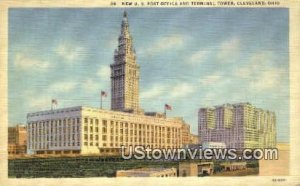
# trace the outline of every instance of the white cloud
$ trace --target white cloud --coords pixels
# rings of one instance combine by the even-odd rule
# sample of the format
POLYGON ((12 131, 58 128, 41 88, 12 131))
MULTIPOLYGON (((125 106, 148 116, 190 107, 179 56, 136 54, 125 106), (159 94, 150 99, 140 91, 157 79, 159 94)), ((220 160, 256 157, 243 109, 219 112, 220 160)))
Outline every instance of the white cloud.
POLYGON ((202 99, 203 103, 210 105, 214 105, 212 103, 212 101, 215 101, 217 97, 218 97, 217 92, 213 91, 208 91, 210 92, 206 92, 206 94, 202 97, 201 101, 202 99))
POLYGON ((109 80, 110 78, 111 70, 109 66, 108 65, 104 65, 102 66, 101 66, 97 72, 97 74, 101 79, 105 80, 109 80))
POLYGON ((89 78, 90 79, 86 79, 83 83, 83 88, 88 91, 94 91, 98 88, 96 87, 97 83, 96 82, 89 78))
POLYGON ((236 37, 234 37, 221 43, 217 56, 221 63, 222 62, 229 62, 231 61, 238 56, 239 56, 240 44, 240 39, 236 37))
POLYGON ((49 110, 51 107, 51 100, 54 99, 47 95, 44 95, 42 96, 28 97, 28 103, 29 108, 33 110, 33 111, 42 110, 46 110, 48 106, 49 110))
POLYGON ((167 89, 164 85, 160 84, 154 84, 151 88, 147 90, 142 92, 141 94, 141 98, 144 99, 149 99, 158 97, 162 95, 166 92, 167 89))
POLYGON ((240 78, 250 78, 256 76, 261 72, 269 69, 270 68, 271 68, 270 64, 272 55, 272 52, 266 51, 259 51, 261 52, 254 53, 249 59, 247 64, 240 68, 235 71, 234 75, 240 78))
POLYGON ((49 86, 48 89, 49 92, 58 93, 67 93, 72 91, 75 90, 75 89, 77 85, 78 84, 72 81, 59 81, 61 82, 56 82, 49 86))
POLYGON ((191 55, 189 59, 187 61, 188 64, 197 64, 201 63, 206 59, 210 52, 211 51, 202 50, 198 50, 200 51, 197 51, 191 55))
POLYGON ((56 95, 52 95, 46 94, 48 95, 40 95, 40 94, 33 97, 29 97, 27 103, 28 101, 28 107, 29 107, 28 111, 31 112, 39 111, 44 110, 50 110, 52 105, 52 99, 56 99, 57 101, 57 105, 53 105, 53 108, 63 108, 71 106, 74 106, 74 104, 78 103, 78 100, 69 99, 65 99, 56 95))
POLYGON ((283 70, 278 68, 273 68, 273 69, 262 71, 260 75, 255 78, 255 80, 250 83, 251 88, 256 91, 262 91, 272 89, 279 88, 280 84, 280 82, 285 74, 283 70))
MULTIPOLYGON (((58 101, 58 107, 62 108, 63 107, 72 105, 77 104, 85 104, 88 99, 92 98, 93 95, 100 92, 100 86, 99 82, 97 82, 93 79, 89 78, 80 82, 70 81, 64 81, 56 82, 48 86, 48 87, 44 92, 47 94, 41 94, 40 92, 36 91, 29 90, 24 92, 26 98, 28 103, 29 103, 29 108, 32 110, 40 110, 38 109, 44 110, 49 108, 50 110, 51 104, 51 100, 53 99, 57 99, 58 101), (85 92, 84 95, 84 100, 81 102, 83 103, 79 102, 82 100, 74 100, 68 95, 74 95, 79 89, 85 92)), ((76 97, 77 98, 82 98, 79 93, 76 97)))
POLYGON ((203 78, 202 78, 199 80, 202 85, 212 85, 218 82, 219 80, 220 82, 221 76, 220 74, 215 74, 213 75, 209 75, 203 78))
POLYGON ((235 76, 242 78, 249 78, 253 72, 253 71, 254 70, 249 67, 244 67, 242 68, 241 68, 237 70, 234 72, 235 76))
POLYGON ((71 63, 78 60, 82 58, 82 57, 85 53, 85 49, 83 47, 74 45, 74 44, 63 42, 59 44, 55 50, 56 54, 57 54, 65 60, 64 62, 71 63))
POLYGON ((263 69, 269 69, 272 64, 272 61, 274 56, 273 52, 269 51, 260 51, 258 52, 253 54, 249 60, 249 67, 254 71, 260 70, 263 69))
POLYGON ((256 93, 268 90, 279 88, 279 86, 282 86, 280 82, 286 78, 287 78, 287 74, 285 71, 285 69, 281 69, 272 65, 274 59, 273 58, 274 54, 272 52, 268 51, 260 51, 258 52, 253 54, 249 59, 247 64, 237 70, 234 74, 237 77, 246 79, 249 84, 250 89, 255 91, 256 93))
POLYGON ((143 51, 141 51, 141 53, 150 54, 150 55, 154 53, 160 53, 170 49, 179 48, 183 46, 185 39, 183 35, 175 34, 174 35, 166 36, 168 37, 159 38, 155 41, 154 42, 151 47, 150 47, 143 51))
POLYGON ((98 82, 91 78, 90 78, 86 79, 86 80, 82 82, 82 85, 85 91, 87 91, 87 94, 95 93, 96 92, 100 92, 100 90, 102 90, 107 91, 109 87, 108 81, 98 81, 98 82))
POLYGON ((195 92, 195 88, 192 84, 183 82, 180 82, 174 85, 166 85, 159 83, 153 85, 152 88, 149 89, 141 93, 141 98, 144 99, 152 99, 164 96, 167 96, 172 99, 184 97, 191 93, 195 92))
POLYGON ((172 88, 171 93, 171 97, 174 98, 184 97, 191 93, 193 93, 195 91, 195 87, 191 84, 187 83, 178 83, 177 85, 172 88))
POLYGON ((41 70, 43 71, 49 69, 47 68, 54 66, 48 61, 40 60, 36 59, 33 57, 26 54, 21 53, 17 53, 15 57, 14 62, 15 67, 16 67, 22 70, 31 70, 29 71, 36 70, 41 70))

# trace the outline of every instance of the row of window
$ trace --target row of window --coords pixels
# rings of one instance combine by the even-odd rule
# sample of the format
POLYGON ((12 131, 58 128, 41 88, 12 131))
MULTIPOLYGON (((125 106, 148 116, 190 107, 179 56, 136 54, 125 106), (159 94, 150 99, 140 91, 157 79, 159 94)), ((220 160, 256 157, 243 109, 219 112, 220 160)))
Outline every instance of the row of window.
POLYGON ((30 149, 49 149, 51 147, 71 147, 80 146, 80 142, 76 142, 72 141, 74 142, 51 142, 44 144, 46 143, 30 143, 29 145, 30 149))
MULTIPOLYGON (((151 127, 151 130, 160 131, 164 131, 165 129, 168 131, 176 132, 180 132, 180 129, 179 129, 175 127, 167 127, 148 125, 138 124, 134 123, 136 124, 131 123, 129 124, 126 122, 110 121, 110 123, 106 120, 101 120, 102 126, 103 127, 109 127, 109 124, 112 129, 113 128, 126 128, 130 127, 131 129, 135 128, 136 129, 148 129, 148 131, 151 127)), ((84 130, 87 131, 88 127, 87 123, 88 124, 90 124, 90 130, 92 131, 94 127, 100 127, 92 125, 94 124, 98 125, 100 121, 96 118, 84 118, 84 122, 85 126, 84 125, 84 130)))
POLYGON ((43 121, 33 122, 29 122, 28 125, 29 129, 32 126, 40 126, 44 127, 49 126, 51 127, 55 125, 59 125, 60 127, 60 125, 71 124, 75 125, 76 124, 80 124, 81 122, 81 118, 66 118, 62 119, 48 120, 43 121))
MULTIPOLYGON (((153 144, 147 143, 149 144, 145 144, 151 148, 179 148, 180 146, 179 144, 175 145, 177 144, 169 145, 157 144, 153 144)), ((108 147, 112 148, 113 147, 119 147, 123 146, 128 147, 132 145, 133 144, 127 143, 114 143, 106 144, 108 143, 103 143, 103 147, 108 147)), ((94 146, 99 147, 99 143, 97 142, 84 142, 84 146, 92 146, 90 147, 94 146)), ((139 144, 135 144, 138 145, 145 145, 141 143, 137 143, 139 144)))
MULTIPOLYGON (((136 135, 145 136, 147 134, 148 137, 151 133, 151 136, 159 137, 160 136, 165 137, 165 134, 169 139, 172 135, 176 136, 179 134, 176 132, 170 133, 172 132, 167 132, 165 133, 160 131, 158 132, 151 131, 153 132, 137 130, 131 130, 125 129, 124 131, 121 127, 121 129, 116 128, 115 131, 114 128, 111 128, 110 130, 110 134, 113 135, 114 135, 114 131, 117 136, 118 134, 122 135, 124 134, 127 135, 136 135)), ((96 127, 95 128, 91 126, 89 130, 87 126, 84 127, 84 132, 87 133, 94 133, 92 132, 98 133, 100 128, 96 127)), ((102 127, 102 134, 106 134, 108 132, 107 127, 102 127)))
POLYGON ((39 141, 45 140, 46 141, 52 140, 50 141, 56 141, 56 140, 60 141, 64 140, 62 141, 71 140, 69 139, 73 140, 77 139, 78 140, 80 139, 80 135, 78 133, 77 135, 73 134, 74 135, 41 135, 37 136, 31 135, 29 138, 34 141, 40 140, 39 141))
MULTIPOLYGON (((112 136, 111 135, 110 140, 111 142, 115 141, 113 140, 123 142, 123 139, 126 142, 138 142, 159 143, 165 143, 165 140, 168 144, 169 143, 172 141, 173 143, 177 143, 177 138, 172 139, 170 138, 164 139, 166 138, 140 138, 142 137, 138 138, 137 137, 133 138, 132 137, 128 138, 127 136, 123 138, 122 135, 119 139, 117 135, 115 138, 112 136)), ((89 141, 95 140, 99 140, 99 136, 97 135, 92 135, 88 136, 86 133, 84 136, 84 140, 86 141, 91 140, 89 141)), ((102 141, 106 141, 108 140, 106 135, 103 135, 102 137, 102 141)))

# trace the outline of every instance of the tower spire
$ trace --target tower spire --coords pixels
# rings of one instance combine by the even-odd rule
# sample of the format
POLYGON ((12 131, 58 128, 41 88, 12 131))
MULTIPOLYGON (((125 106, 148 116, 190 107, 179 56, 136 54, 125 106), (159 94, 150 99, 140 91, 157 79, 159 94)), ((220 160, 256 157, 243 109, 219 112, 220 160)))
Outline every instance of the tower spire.
POLYGON ((111 110, 138 112, 140 110, 139 107, 139 66, 136 62, 136 56, 135 51, 133 45, 133 40, 129 30, 128 15, 126 11, 124 11, 123 16, 121 27, 121 31, 120 35, 118 39, 118 46, 114 54, 114 62, 111 66, 111 89, 112 93, 111 102, 111 110))
MULTIPOLYGON (((129 30, 128 15, 126 11, 124 11, 123 16, 123 18, 121 26, 121 32, 119 38, 119 43, 117 51, 119 51, 119 53, 126 54, 124 55, 130 57, 135 58, 135 52, 133 46, 133 40, 129 30)), ((127 62, 135 62, 135 60, 127 60, 127 62)))
MULTIPOLYGON (((121 28, 121 33, 120 37, 122 37, 122 36, 126 38, 127 38, 131 37, 129 31, 129 25, 128 20, 127 13, 128 12, 124 11, 123 16, 121 28)), ((120 41, 119 42, 120 44, 120 41)))

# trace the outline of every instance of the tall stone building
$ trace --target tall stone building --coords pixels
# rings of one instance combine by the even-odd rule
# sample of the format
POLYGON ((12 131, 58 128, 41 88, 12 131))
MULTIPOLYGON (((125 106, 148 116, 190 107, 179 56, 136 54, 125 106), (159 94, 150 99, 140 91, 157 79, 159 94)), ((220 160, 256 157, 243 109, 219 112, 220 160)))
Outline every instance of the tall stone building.
POLYGON ((39 154, 89 154, 112 155, 118 154, 122 146, 128 149, 129 146, 143 145, 153 148, 179 148, 186 144, 190 144, 190 127, 181 117, 168 118, 163 114, 152 112, 143 112, 139 107, 139 67, 136 61, 135 53, 132 42, 132 38, 129 32, 129 27, 127 13, 124 12, 119 40, 119 44, 114 56, 114 62, 111 66, 111 110, 79 106, 75 107, 64 108, 35 112, 27 114, 28 148, 28 152, 39 154))
POLYGON ((224 142, 227 148, 235 148, 239 149, 246 148, 272 148, 276 146, 276 117, 274 112, 267 111, 259 108, 257 108, 249 103, 240 103, 238 104, 225 104, 220 106, 216 106, 211 108, 203 108, 199 109, 199 134, 202 143, 209 142, 224 142))
POLYGON ((123 17, 121 28, 121 33, 118 39, 118 47, 115 51, 114 58, 114 63, 110 65, 111 69, 111 110, 139 113, 139 66, 136 62, 136 57, 135 50, 133 46, 133 40, 131 35, 129 31, 129 25, 127 16, 127 12, 125 10, 123 17))

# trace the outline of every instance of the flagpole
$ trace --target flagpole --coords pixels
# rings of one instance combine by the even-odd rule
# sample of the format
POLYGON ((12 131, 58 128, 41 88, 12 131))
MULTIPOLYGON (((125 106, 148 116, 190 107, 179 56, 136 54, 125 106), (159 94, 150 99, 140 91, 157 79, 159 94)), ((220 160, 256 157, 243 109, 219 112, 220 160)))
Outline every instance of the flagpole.
POLYGON ((165 117, 167 117, 166 112, 166 105, 164 105, 164 113, 165 117))
POLYGON ((53 111, 53 101, 51 99, 51 111, 53 111))

